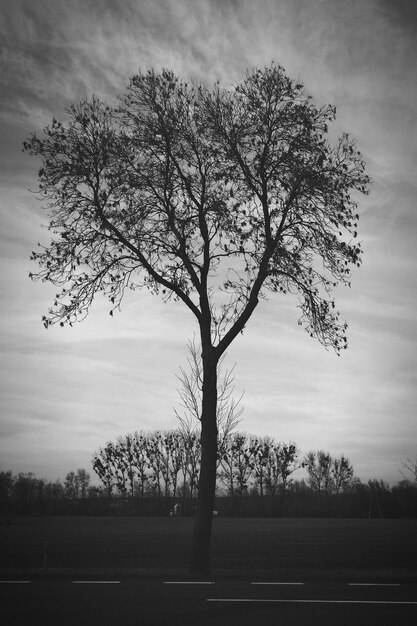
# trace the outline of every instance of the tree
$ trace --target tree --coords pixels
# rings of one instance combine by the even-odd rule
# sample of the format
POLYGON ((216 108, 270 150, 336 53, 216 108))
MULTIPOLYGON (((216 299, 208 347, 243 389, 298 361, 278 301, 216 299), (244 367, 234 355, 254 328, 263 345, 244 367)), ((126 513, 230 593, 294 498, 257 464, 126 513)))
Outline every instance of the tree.
POLYGON ((180 446, 181 454, 180 458, 181 466, 181 470, 183 475, 182 494, 184 498, 188 495, 192 501, 197 488, 201 454, 200 437, 196 432, 190 429, 186 430, 186 426, 191 424, 188 422, 184 422, 180 431, 180 446))
POLYGON ((90 485, 90 475, 84 469, 80 468, 75 471, 77 472, 72 471, 67 474, 65 478, 64 485, 64 489, 66 496, 70 499, 86 498, 88 494, 88 490, 90 485))
POLYGON ((75 472, 71 470, 66 476, 64 482, 64 489, 66 497, 70 499, 77 499, 79 496, 79 488, 77 478, 75 472))
POLYGON ((23 473, 25 472, 20 472, 15 478, 13 488, 15 494, 17 498, 25 502, 35 499, 38 488, 38 480, 33 472, 23 473))
POLYGON ((253 452, 250 440, 246 433, 238 433, 231 434, 227 438, 220 459, 220 477, 231 496, 241 496, 247 493, 250 480, 253 474, 253 452))
POLYGON ((311 488, 315 491, 329 495, 333 493, 337 494, 351 485, 354 478, 354 469, 348 458, 343 455, 338 458, 334 458, 329 454, 321 450, 317 452, 310 451, 306 456, 303 464, 308 473, 308 482, 311 488))
POLYGON ((14 478, 12 473, 9 469, 9 471, 0 471, 0 503, 7 502, 11 497, 13 489, 14 483, 14 478))
POLYGON ((118 447, 122 461, 124 469, 125 474, 127 477, 129 488, 129 492, 132 497, 134 495, 135 481, 134 482, 136 469, 135 464, 136 457, 135 456, 135 445, 134 438, 130 435, 126 435, 125 437, 119 438, 118 447))
POLYGON ((330 454, 321 450, 317 452, 310 451, 306 456, 304 460, 304 466, 308 473, 308 483, 311 488, 321 494, 330 495, 332 488, 332 478, 331 474, 332 462, 332 458, 330 454))
POLYGON ((269 482, 271 454, 274 446, 275 445, 273 439, 269 437, 260 438, 252 435, 250 442, 250 447, 252 456, 253 470, 256 487, 259 488, 259 492, 260 496, 264 496, 265 488, 269 486, 269 482))
POLYGON ((65 490, 63 485, 59 479, 57 479, 53 482, 48 482, 45 487, 45 495, 47 500, 51 503, 61 500, 64 496, 65 490))
POLYGON ((137 475, 139 493, 142 499, 144 497, 145 489, 148 479, 149 460, 147 454, 147 437, 145 433, 141 432, 135 432, 132 438, 133 443, 132 448, 134 465, 137 475))
POLYGON ((413 459, 409 458, 404 462, 402 464, 402 468, 400 471, 404 479, 410 481, 417 483, 417 456, 413 459))
POLYGON ((334 492, 337 494, 351 485, 353 481, 354 477, 354 471, 353 467, 348 458, 343 455, 339 458, 333 459, 331 471, 332 475, 334 492))
MULTIPOLYGON (((177 377, 182 385, 178 391, 181 410, 174 408, 174 412, 180 423, 180 431, 188 437, 197 427, 199 433, 201 429, 201 419, 203 372, 202 360, 194 341, 189 341, 188 346, 189 355, 188 360, 189 372, 181 366, 180 373, 177 377)), ((218 463, 222 457, 229 437, 240 421, 244 409, 241 405, 243 394, 236 400, 233 395, 234 391, 234 366, 229 370, 222 372, 222 366, 225 354, 223 354, 217 365, 217 405, 216 414, 218 438, 217 448, 218 463)))
POLYGON ((290 442, 291 443, 284 443, 274 446, 272 451, 273 463, 276 476, 278 477, 282 495, 282 509, 283 513, 285 515, 287 490, 292 481, 291 476, 295 471, 301 467, 301 463, 298 461, 299 451, 294 443, 290 442))
POLYGON ((369 180, 364 171, 365 165, 353 139, 345 133, 332 147, 326 138, 329 123, 335 119, 335 107, 314 105, 300 82, 292 81, 278 64, 265 68, 248 71, 244 80, 231 89, 188 84, 168 70, 143 72, 133 77, 116 108, 94 98, 70 106, 66 123, 54 119, 41 138, 34 133, 23 147, 43 159, 39 175, 39 191, 49 211, 50 244, 31 254, 41 268, 32 278, 51 282, 59 288, 53 307, 44 318, 44 324, 72 324, 86 316, 97 293, 102 292, 111 300, 110 314, 120 307, 126 289, 146 288, 166 300, 173 298, 184 303, 198 323, 203 371, 201 419, 201 464, 190 570, 201 573, 208 572, 216 476, 217 440, 217 366, 222 355, 245 328, 260 300, 269 292, 297 295, 301 313, 299 323, 325 346, 339 351, 347 346, 346 324, 340 321, 332 294, 337 283, 349 284, 352 267, 361 263, 361 246, 357 241, 357 204, 352 192, 367 193, 369 180))
POLYGON ((100 448, 98 452, 93 455, 92 461, 93 469, 97 474, 103 483, 107 495, 111 497, 115 480, 114 455, 114 443, 108 442, 104 448, 100 448))

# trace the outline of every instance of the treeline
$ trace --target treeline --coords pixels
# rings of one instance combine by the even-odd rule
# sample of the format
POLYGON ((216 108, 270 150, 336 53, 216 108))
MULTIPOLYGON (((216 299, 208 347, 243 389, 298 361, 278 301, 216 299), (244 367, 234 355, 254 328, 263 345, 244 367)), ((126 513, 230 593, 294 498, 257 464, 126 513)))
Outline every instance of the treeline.
MULTIPOLYGON (((295 443, 280 443, 269 437, 259 437, 242 433, 232 433, 223 437, 219 443, 216 509, 219 515, 266 516, 305 516, 378 517, 417 517, 417 488, 415 480, 405 480, 392 487, 379 479, 363 484, 354 474, 354 469, 347 456, 333 457, 330 453, 319 450, 302 455, 295 443)), ((93 468, 102 483, 100 487, 91 485, 91 476, 83 469, 69 472, 63 481, 48 482, 30 473, 13 476, 11 472, 0 472, 0 512, 4 515, 34 514, 43 515, 192 515, 195 507, 199 470, 200 449, 199 436, 195 431, 159 431, 138 432, 121 437, 99 449, 92 457, 93 468)))
MULTIPOLYGON (((250 495, 271 496, 287 491, 294 480, 293 474, 302 467, 307 475, 306 487, 323 495, 338 494, 349 489, 358 482, 351 463, 346 456, 335 457, 321 450, 302 455, 296 444, 277 442, 271 437, 260 437, 240 432, 226 435, 219 443, 217 462, 217 495, 242 496, 250 495)), ((99 477, 107 495, 138 496, 152 495, 168 497, 187 496, 193 498, 196 492, 199 470, 200 444, 197 432, 157 431, 150 432, 135 432, 108 443, 93 455, 93 468, 99 477)))
MULTIPOLYGON (((340 492, 350 487, 355 479, 352 465, 346 457, 334 458, 324 451, 309 452, 303 459, 295 443, 280 443, 269 437, 260 437, 243 433, 232 433, 220 440, 217 461, 217 495, 237 496, 257 495, 261 496, 273 496, 287 491, 293 480, 292 476, 299 468, 305 468, 308 475, 308 486, 314 491, 328 495, 340 492)), ((135 433, 120 437, 114 442, 109 442, 93 455, 93 468, 99 477, 107 495, 117 494, 142 497, 152 495, 159 497, 195 497, 199 472, 200 446, 199 438, 196 432, 159 431, 135 433)))
POLYGON ((5 515, 16 515, 37 514, 41 515, 71 513, 77 509, 79 503, 100 497, 102 493, 102 488, 91 485, 91 475, 84 469, 68 472, 63 483, 61 480, 49 481, 38 477, 32 472, 25 473, 21 472, 15 475, 10 471, 0 471, 0 514, 5 515))
MULTIPOLYGON (((219 451, 217 459, 217 492, 216 507, 219 513, 225 515, 384 517, 417 517, 417 483, 405 479, 393 487, 380 480, 372 480, 364 484, 355 476, 353 466, 347 456, 336 457, 322 450, 309 452, 303 456, 295 443, 276 442, 272 437, 260 437, 239 432, 225 435, 219 442, 219 451), (304 478, 296 478, 298 469, 303 470, 304 478)), ((191 514, 198 483, 200 448, 199 438, 196 432, 175 430, 133 433, 119 438, 99 449, 93 456, 93 468, 102 481, 104 491, 108 497, 121 495, 120 512, 134 508, 137 513, 144 510, 144 505, 134 499, 162 498, 174 504, 182 514, 191 514)))

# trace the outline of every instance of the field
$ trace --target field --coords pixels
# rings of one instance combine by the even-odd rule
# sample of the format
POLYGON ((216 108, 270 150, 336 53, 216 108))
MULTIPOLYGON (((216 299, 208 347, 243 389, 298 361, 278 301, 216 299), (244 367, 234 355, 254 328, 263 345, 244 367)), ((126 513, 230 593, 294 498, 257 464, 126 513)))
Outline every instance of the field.
MULTIPOLYGON (((217 577, 288 579, 322 579, 345 578, 351 580, 417 580, 417 525, 415 520, 375 520, 214 518, 212 552, 212 574, 217 577)), ((47 575, 67 576, 75 575, 162 576, 166 575, 181 576, 187 572, 188 559, 193 520, 189 518, 132 518, 22 517, 0 527, 0 574, 33 575, 44 575, 44 548, 47 541, 47 575)))

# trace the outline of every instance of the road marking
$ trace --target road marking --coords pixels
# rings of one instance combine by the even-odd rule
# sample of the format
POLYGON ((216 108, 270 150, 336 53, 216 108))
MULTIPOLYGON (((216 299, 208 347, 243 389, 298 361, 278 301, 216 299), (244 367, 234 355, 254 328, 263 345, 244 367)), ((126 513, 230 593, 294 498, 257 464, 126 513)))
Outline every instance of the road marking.
POLYGON ((27 580, 0 580, 0 583, 3 584, 28 584, 32 582, 28 580, 27 580))
POLYGON ((164 581, 164 584, 179 585, 214 585, 215 583, 211 581, 164 581))
POLYGON ((76 580, 71 582, 73 583, 71 584, 120 584, 120 581, 118 580, 76 580))
POLYGON ((250 584, 255 585, 282 585, 297 586, 301 586, 305 584, 304 582, 253 582, 250 584))
POLYGON ((250 603, 278 603, 323 604, 352 604, 375 605, 417 605, 417 601, 382 601, 374 600, 376 601, 366 600, 337 600, 315 599, 268 599, 246 598, 209 598, 205 601, 209 602, 250 603))
POLYGON ((349 583, 349 586, 368 586, 387 587, 398 587, 402 585, 399 583, 349 583))

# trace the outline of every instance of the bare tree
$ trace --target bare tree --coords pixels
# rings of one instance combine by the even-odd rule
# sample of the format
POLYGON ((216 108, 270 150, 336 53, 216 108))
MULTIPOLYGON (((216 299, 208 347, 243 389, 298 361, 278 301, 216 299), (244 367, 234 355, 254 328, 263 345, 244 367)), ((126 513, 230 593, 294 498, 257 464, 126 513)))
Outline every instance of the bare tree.
POLYGON ((332 462, 332 466, 331 470, 333 482, 333 489, 336 494, 350 486, 352 484, 354 477, 354 471, 353 467, 348 458, 343 455, 339 458, 334 458, 332 462))
POLYGON ((79 498, 79 488, 78 477, 74 471, 71 471, 65 476, 64 487, 66 497, 73 500, 79 498))
POLYGON ((253 468, 255 483, 259 490, 260 496, 263 496, 268 484, 268 480, 271 456, 271 452, 274 445, 273 439, 269 437, 264 437, 260 438, 253 435, 250 440, 250 445, 253 462, 253 468))
POLYGON ((180 465, 180 469, 182 474, 182 484, 180 487, 183 497, 193 499, 197 490, 199 472, 200 468, 201 454, 200 438, 197 432, 190 430, 188 431, 183 428, 178 432, 179 438, 179 456, 178 461, 180 465))
POLYGON ((92 460, 93 470, 97 473, 105 488, 107 494, 109 497, 112 493, 115 483, 114 451, 114 443, 108 442, 104 448, 100 448, 97 453, 94 453, 92 460))
POLYGON ((306 455, 303 464, 308 473, 308 483, 311 488, 320 494, 324 493, 326 495, 331 494, 332 484, 331 468, 332 466, 332 458, 330 454, 326 453, 322 450, 316 451, 318 452, 311 451, 306 455))
POLYGON ((301 463, 299 460, 299 451, 295 443, 289 442, 291 443, 280 443, 275 449, 275 454, 278 474, 284 495, 291 480, 290 477, 295 471, 301 467, 301 463))
POLYGON ((236 495, 241 496, 247 493, 253 474, 253 459, 250 438, 244 433, 233 433, 227 437, 220 460, 220 476, 223 482, 232 496, 236 495))
POLYGON ((316 452, 311 451, 306 456, 302 465, 307 469, 308 475, 308 483, 312 489, 326 495, 333 493, 337 493, 351 485, 354 478, 354 469, 348 458, 343 455, 338 458, 333 458, 329 453, 325 453, 322 449, 316 452))
POLYGON ((162 432, 158 430, 153 432, 147 439, 147 455, 149 462, 149 469, 151 470, 150 481, 156 491, 157 496, 161 497, 164 488, 163 471, 163 461, 161 448, 162 446, 162 432))
POLYGON ((243 81, 230 89, 186 83, 169 71, 140 73, 133 77, 117 108, 94 99, 70 106, 66 124, 53 119, 41 138, 34 134, 24 145, 30 153, 42 157, 39 191, 48 208, 51 243, 31 255, 42 269, 31 278, 53 282, 59 291, 43 324, 72 324, 86 316, 97 293, 108 295, 111 315, 120 306, 126 289, 146 288, 165 299, 174 298, 187 307, 198 323, 203 368, 201 424, 201 463, 191 562, 191 571, 209 572, 212 517, 215 493, 218 445, 217 420, 218 395, 217 376, 219 359, 247 325, 259 302, 268 292, 295 295, 299 298, 300 322, 311 336, 338 353, 347 346, 346 323, 340 321, 332 292, 337 283, 350 284, 351 267, 361 264, 361 246, 357 239, 358 205, 351 192, 367 193, 369 180, 364 171, 365 165, 353 139, 345 133, 332 146, 327 139, 328 125, 335 117, 335 107, 314 105, 300 82, 291 80, 280 66, 250 70, 243 81))
POLYGON ((417 455, 414 460, 409 458, 404 462, 402 464, 402 469, 400 471, 405 480, 410 480, 417 483, 417 455))
POLYGON ((76 475, 78 483, 79 493, 79 498, 86 498, 88 495, 90 484, 91 479, 90 475, 86 470, 82 468, 78 468, 76 471, 76 475))
POLYGON ((142 432, 135 432, 133 436, 132 453, 133 451, 133 460, 136 472, 136 479, 138 483, 139 493, 142 498, 144 498, 145 488, 149 478, 149 463, 148 454, 147 435, 142 432))
MULTIPOLYGON (((201 428, 202 404, 203 374, 203 365, 201 352, 199 352, 194 341, 189 341, 188 346, 188 372, 181 366, 180 373, 177 377, 181 385, 178 391, 180 409, 173 408, 180 425, 180 431, 188 435, 196 431, 200 436, 201 428)), ((222 367, 226 355, 222 355, 217 367, 218 388, 217 398, 218 464, 226 448, 227 439, 239 423, 244 409, 241 405, 243 393, 235 400, 234 395, 234 366, 223 374, 222 367)))

